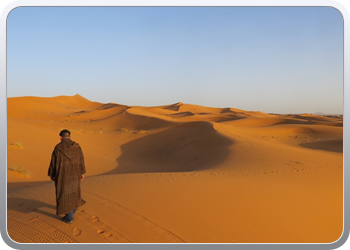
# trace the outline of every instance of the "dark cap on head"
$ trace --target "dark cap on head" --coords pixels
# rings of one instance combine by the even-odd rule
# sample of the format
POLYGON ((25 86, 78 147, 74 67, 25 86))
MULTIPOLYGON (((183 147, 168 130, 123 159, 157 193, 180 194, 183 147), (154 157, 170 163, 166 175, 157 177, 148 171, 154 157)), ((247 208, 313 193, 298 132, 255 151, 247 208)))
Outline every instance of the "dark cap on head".
POLYGON ((69 131, 65 129, 63 130, 59 133, 60 136, 64 138, 65 137, 70 137, 70 133, 71 135, 70 131, 69 131))

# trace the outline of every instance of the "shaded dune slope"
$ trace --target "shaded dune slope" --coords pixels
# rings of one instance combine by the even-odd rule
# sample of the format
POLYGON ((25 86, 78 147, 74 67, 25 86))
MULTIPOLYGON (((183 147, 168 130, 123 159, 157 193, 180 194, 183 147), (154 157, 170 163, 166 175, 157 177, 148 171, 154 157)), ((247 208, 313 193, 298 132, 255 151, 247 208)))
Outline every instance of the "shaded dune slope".
POLYGON ((129 111, 130 107, 124 107, 116 106, 114 107, 106 108, 100 109, 100 108, 93 110, 88 111, 78 112, 78 114, 82 114, 86 117, 90 117, 87 121, 83 116, 81 119, 84 123, 84 121, 89 122, 91 126, 96 127, 102 127, 108 130, 113 131, 118 131, 121 129, 136 130, 151 130, 169 126, 173 123, 160 118, 144 115, 138 114, 134 114, 129 111))
POLYGON ((179 124, 161 131, 129 142, 121 146, 122 154, 117 160, 119 165, 114 173, 125 173, 168 172, 196 171, 211 168, 218 164, 218 162, 225 160, 229 153, 228 147, 233 144, 233 141, 222 135, 213 128, 213 125, 207 122, 189 122, 179 124))
POLYGON ((311 142, 301 143, 300 146, 311 149, 315 149, 328 151, 332 152, 343 153, 343 139, 336 139, 334 140, 326 140, 311 142))

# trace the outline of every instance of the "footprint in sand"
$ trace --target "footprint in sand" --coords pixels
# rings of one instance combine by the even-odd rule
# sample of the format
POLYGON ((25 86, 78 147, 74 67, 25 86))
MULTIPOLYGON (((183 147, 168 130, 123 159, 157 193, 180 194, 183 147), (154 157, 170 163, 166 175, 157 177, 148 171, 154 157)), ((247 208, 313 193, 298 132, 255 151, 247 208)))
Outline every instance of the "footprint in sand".
POLYGON ((74 236, 78 236, 81 235, 82 230, 78 228, 74 228, 73 230, 73 234, 74 236))
POLYGON ((99 222, 99 217, 96 216, 92 216, 92 222, 94 223, 99 222))
POLYGON ((34 222, 38 221, 38 217, 35 217, 33 218, 29 221, 34 222))
POLYGON ((98 230, 97 233, 101 235, 103 235, 103 237, 107 239, 113 236, 113 234, 106 232, 103 230, 98 230))
POLYGON ((105 238, 109 238, 113 235, 110 233, 105 233, 104 236, 105 238))

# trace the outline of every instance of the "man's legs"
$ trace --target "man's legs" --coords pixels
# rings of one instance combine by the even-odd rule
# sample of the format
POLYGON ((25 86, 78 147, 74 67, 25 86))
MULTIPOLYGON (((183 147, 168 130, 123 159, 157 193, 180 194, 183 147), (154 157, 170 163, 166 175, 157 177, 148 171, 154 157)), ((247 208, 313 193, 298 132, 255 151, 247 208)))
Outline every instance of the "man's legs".
POLYGON ((78 209, 74 209, 74 210, 66 214, 65 215, 62 219, 64 222, 72 222, 74 219, 74 217, 73 217, 77 210, 78 209))

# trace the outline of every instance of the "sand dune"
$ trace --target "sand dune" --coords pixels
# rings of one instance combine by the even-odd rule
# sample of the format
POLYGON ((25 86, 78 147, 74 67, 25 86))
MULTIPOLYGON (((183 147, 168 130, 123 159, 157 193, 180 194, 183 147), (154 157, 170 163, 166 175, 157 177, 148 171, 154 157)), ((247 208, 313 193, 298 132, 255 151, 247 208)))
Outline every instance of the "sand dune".
POLYGON ((343 233, 343 116, 291 115, 267 114, 257 111, 247 111, 231 108, 214 108, 182 103, 152 107, 130 106, 114 103, 92 102, 79 95, 48 98, 34 97, 8 98, 7 173, 8 191, 7 220, 8 234, 16 242, 119 243, 276 243, 329 243, 337 240, 343 233), (74 224, 65 225, 55 213, 54 184, 47 178, 47 170, 53 148, 59 141, 58 133, 65 128, 72 132, 72 139, 80 143, 84 153, 87 171, 86 177, 82 183, 82 194, 87 203, 78 210, 74 224))

